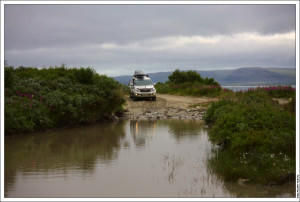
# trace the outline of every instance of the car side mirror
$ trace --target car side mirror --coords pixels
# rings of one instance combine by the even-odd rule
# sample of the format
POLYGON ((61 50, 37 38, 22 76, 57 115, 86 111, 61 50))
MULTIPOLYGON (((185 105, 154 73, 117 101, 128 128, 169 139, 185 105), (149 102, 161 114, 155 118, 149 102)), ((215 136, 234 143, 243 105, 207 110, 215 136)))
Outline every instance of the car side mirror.
POLYGON ((153 83, 153 85, 156 85, 156 83, 153 83))

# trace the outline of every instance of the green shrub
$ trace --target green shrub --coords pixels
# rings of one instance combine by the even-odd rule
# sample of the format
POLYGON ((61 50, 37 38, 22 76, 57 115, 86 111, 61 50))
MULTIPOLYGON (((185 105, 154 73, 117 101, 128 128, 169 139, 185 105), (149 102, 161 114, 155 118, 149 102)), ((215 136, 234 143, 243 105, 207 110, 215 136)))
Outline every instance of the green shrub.
POLYGON ((5 71, 4 72, 5 76, 4 80, 5 80, 4 86, 5 84, 5 88, 11 88, 15 80, 14 75, 14 68, 10 66, 11 67, 5 67, 5 71))
POLYGON ((114 113, 119 113, 123 110, 122 106, 125 101, 123 97, 122 85, 107 76, 97 75, 95 71, 89 68, 85 69, 84 68, 76 69, 77 68, 68 69, 63 66, 46 69, 29 68, 21 67, 16 69, 10 74, 5 75, 5 79, 12 76, 16 78, 13 84, 5 86, 5 134, 27 132, 41 129, 73 124, 92 122, 99 120, 104 116, 114 113))
POLYGON ((194 83, 192 82, 203 82, 203 78, 195 71, 190 71, 192 70, 185 72, 180 72, 177 68, 172 74, 168 76, 169 81, 175 84, 180 84, 188 82, 194 83))
POLYGON ((168 81, 164 83, 158 82, 155 86, 158 93, 164 93, 181 95, 196 96, 209 96, 214 97, 220 95, 222 89, 221 88, 218 82, 217 82, 212 78, 207 78, 203 79, 200 74, 199 74, 195 71, 180 72, 177 68, 168 78, 170 79, 168 81))
POLYGON ((170 93, 170 85, 166 83, 158 82, 157 82, 155 86, 156 90, 158 93, 167 94, 169 91, 170 93))
POLYGON ((222 146, 223 150, 218 152, 218 156, 213 160, 213 164, 221 166, 223 168, 216 167, 217 170, 225 175, 224 179, 235 180, 239 178, 249 179, 253 181, 264 183, 275 182, 279 180, 284 176, 295 171, 295 146, 296 134, 295 130, 296 124, 296 119, 295 114, 287 110, 272 99, 267 92, 261 91, 255 92, 248 92, 233 99, 221 100, 212 104, 208 109, 204 118, 206 122, 212 126, 209 136, 212 141, 222 146), (280 163, 280 159, 285 161, 280 163))
POLYGON ((206 112, 204 116, 204 119, 206 123, 211 125, 214 124, 217 119, 221 114, 225 114, 230 111, 230 107, 233 102, 232 100, 228 99, 222 99, 222 100, 215 102, 212 103, 206 112))
POLYGON ((182 71, 180 72, 177 68, 172 74, 168 76, 169 81, 174 84, 194 83, 198 83, 204 85, 209 85, 213 86, 216 85, 220 85, 213 79, 215 78, 207 78, 203 79, 200 74, 199 74, 195 71, 190 70, 185 72, 186 71, 182 71))
POLYGON ((239 179, 244 179, 248 181, 248 183, 275 184, 280 182, 280 180, 284 180, 285 177, 295 172, 295 158, 290 158, 286 155, 282 153, 277 154, 271 153, 247 152, 243 152, 239 153, 235 151, 231 150, 223 150, 221 151, 216 151, 217 155, 213 158, 209 160, 209 167, 215 171, 218 175, 226 181, 236 181, 239 179))
POLYGON ((89 68, 85 68, 81 67, 80 69, 75 69, 75 71, 74 75, 77 81, 82 84, 92 84, 93 82, 93 77, 95 73, 95 70, 92 69, 88 67, 89 68))

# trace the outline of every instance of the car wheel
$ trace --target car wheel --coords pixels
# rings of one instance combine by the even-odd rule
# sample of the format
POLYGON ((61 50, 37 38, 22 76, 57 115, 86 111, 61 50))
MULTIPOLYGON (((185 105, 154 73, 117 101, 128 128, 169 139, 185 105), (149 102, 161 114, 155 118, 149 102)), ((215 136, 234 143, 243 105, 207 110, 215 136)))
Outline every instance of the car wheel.
POLYGON ((156 101, 156 97, 153 97, 152 100, 155 101, 156 101))

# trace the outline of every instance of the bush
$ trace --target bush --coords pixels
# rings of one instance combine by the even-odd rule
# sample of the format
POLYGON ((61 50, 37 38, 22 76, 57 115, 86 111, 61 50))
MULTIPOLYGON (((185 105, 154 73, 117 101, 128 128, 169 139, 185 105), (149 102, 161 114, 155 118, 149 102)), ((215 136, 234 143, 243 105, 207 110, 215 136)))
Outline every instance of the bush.
POLYGON ((211 140, 216 143, 222 146, 223 150, 219 152, 218 156, 213 160, 213 164, 218 165, 227 162, 219 168, 215 168, 224 175, 226 180, 235 180, 239 178, 249 179, 256 182, 267 183, 279 181, 284 176, 295 171, 295 149, 296 131, 295 133, 296 122, 295 113, 292 113, 276 102, 265 92, 260 91, 248 92, 234 99, 223 100, 213 103, 208 109, 204 118, 206 122, 212 126, 211 132, 209 134, 211 140), (225 159, 222 159, 223 155, 225 159))
POLYGON ((203 79, 200 74, 199 74, 195 71, 180 72, 179 70, 175 70, 168 78, 170 79, 168 81, 164 83, 158 82, 155 86, 158 93, 165 93, 181 95, 196 96, 217 96, 221 93, 221 88, 219 84, 212 78, 207 78, 203 79))
POLYGON ((5 76, 4 81, 5 79, 5 88, 9 88, 12 87, 13 84, 15 80, 14 75, 14 68, 10 66, 11 67, 5 67, 5 71, 4 72, 5 76))
POLYGON ((45 128, 74 124, 92 122, 96 121, 107 115, 114 113, 119 113, 123 110, 122 105, 125 101, 123 97, 122 85, 107 76, 101 76, 96 74, 94 70, 90 68, 84 69, 85 68, 75 69, 77 68, 68 69, 63 66, 46 69, 29 68, 21 67, 16 69, 10 74, 5 75, 5 79, 11 77, 15 77, 13 85, 5 85, 5 134, 28 132, 45 128))
POLYGON ((203 82, 203 78, 195 71, 190 71, 192 70, 185 72, 181 72, 177 69, 168 77, 169 81, 175 84, 180 84, 188 82, 194 83, 195 82, 203 82))
POLYGON ((79 69, 74 69, 75 71, 74 75, 77 81, 82 84, 92 84, 93 82, 93 75, 95 74, 95 70, 92 69, 88 67, 89 68, 82 68, 82 67, 79 69))

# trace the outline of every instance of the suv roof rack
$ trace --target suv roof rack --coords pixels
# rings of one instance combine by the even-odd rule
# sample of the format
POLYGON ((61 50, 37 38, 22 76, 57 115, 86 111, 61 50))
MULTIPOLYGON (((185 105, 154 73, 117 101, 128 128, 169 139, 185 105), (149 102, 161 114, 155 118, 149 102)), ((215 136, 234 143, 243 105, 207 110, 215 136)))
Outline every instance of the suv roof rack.
POLYGON ((133 76, 139 78, 145 77, 144 76, 148 77, 150 76, 144 73, 144 72, 140 70, 137 70, 135 71, 133 76))

